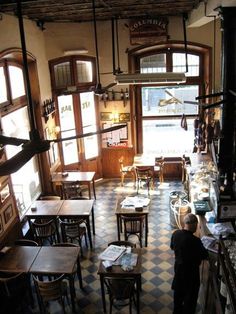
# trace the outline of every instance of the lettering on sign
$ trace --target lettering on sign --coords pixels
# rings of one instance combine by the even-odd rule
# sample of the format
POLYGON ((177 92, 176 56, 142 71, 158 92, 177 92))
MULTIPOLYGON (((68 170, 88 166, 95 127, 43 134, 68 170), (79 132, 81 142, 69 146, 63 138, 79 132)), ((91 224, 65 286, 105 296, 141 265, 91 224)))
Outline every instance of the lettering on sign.
POLYGON ((144 19, 134 20, 130 21, 129 27, 130 33, 130 41, 131 45, 142 44, 151 44, 162 41, 163 40, 167 40, 168 38, 168 34, 167 30, 168 20, 167 18, 157 18, 153 19, 144 19))

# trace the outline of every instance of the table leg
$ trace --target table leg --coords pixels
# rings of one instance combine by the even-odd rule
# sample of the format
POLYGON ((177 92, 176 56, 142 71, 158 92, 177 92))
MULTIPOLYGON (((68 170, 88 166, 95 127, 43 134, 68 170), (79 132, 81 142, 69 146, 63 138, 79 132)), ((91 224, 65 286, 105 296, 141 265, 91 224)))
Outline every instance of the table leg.
POLYGON ((116 215, 117 221, 117 227, 118 237, 118 241, 120 241, 120 218, 118 214, 116 215))
POLYGON ((148 242, 148 215, 145 215, 145 245, 147 248, 148 242))
POLYGON ((102 296, 102 300, 104 313, 106 313, 106 305, 105 294, 104 283, 104 279, 102 275, 100 275, 101 292, 102 296))
POLYGON ((93 189, 94 199, 96 199, 95 185, 95 181, 93 178, 92 183, 93 189))
POLYGON ((91 230, 89 216, 86 220, 87 224, 88 237, 89 237, 90 248, 92 249, 93 245, 92 246, 92 241, 91 230))
POLYGON ((71 299, 72 309, 74 313, 76 313, 76 309, 75 304, 76 294, 74 284, 74 280, 72 276, 70 274, 69 279, 69 284, 71 299))
POLYGON ((92 225, 93 233, 95 236, 95 224, 94 211, 94 206, 92 206, 92 225))
POLYGON ((87 183, 88 187, 89 199, 91 199, 91 183, 89 182, 87 183))
POLYGON ((139 278, 137 282, 136 296, 137 300, 136 299, 137 305, 137 314, 141 313, 140 312, 140 302, 139 298, 140 292, 140 286, 141 284, 139 278))

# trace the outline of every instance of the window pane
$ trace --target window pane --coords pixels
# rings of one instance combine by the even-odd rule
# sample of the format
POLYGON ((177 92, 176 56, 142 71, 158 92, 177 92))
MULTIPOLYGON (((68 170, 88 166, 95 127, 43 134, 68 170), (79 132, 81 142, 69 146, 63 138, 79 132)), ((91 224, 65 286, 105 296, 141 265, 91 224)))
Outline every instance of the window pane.
POLYGON ((66 95, 64 96, 59 96, 58 99, 58 103, 60 122, 60 126, 62 131, 70 129, 75 129, 74 113, 73 106, 73 100, 72 95, 66 95))
POLYGON ((167 87, 142 87, 142 112, 143 116, 167 116, 182 115, 183 113, 187 115, 194 115, 198 114, 198 106, 187 103, 185 101, 195 101, 195 99, 198 95, 198 85, 191 85, 187 86, 167 87))
MULTIPOLYGON (((186 76, 199 76, 199 56, 189 54, 187 55, 188 65, 188 71, 186 74, 186 76)), ((186 72, 186 60, 185 53, 173 53, 173 72, 186 72)))
MULTIPOLYGON (((85 159, 93 158, 98 156, 98 144, 97 135, 93 135, 93 136, 86 137, 84 138, 85 154, 85 159)), ((96 131, 96 127, 94 126, 83 127, 83 133, 95 132, 96 131)))
POLYGON ((140 61, 140 72, 143 73, 153 73, 162 72, 166 72, 166 54, 155 54, 157 55, 153 55, 141 58, 140 61))
POLYGON ((194 119, 187 118, 187 124, 188 130, 186 131, 180 126, 181 122, 181 118, 175 120, 171 119, 159 120, 143 120, 143 149, 144 154, 163 155, 173 154, 177 154, 181 155, 187 153, 192 153, 193 148, 194 144, 194 132, 193 123, 194 119))
POLYGON ((71 78, 70 62, 65 62, 54 66, 54 70, 55 82, 56 87, 70 86, 72 85, 71 78))
MULTIPOLYGON (((62 144, 63 154, 64 160, 64 164, 67 165, 78 162, 78 155, 77 144, 77 140, 69 140, 67 141, 63 141, 62 144)), ((76 135, 76 134, 75 130, 68 130, 70 131, 65 131, 61 132, 62 139, 63 138, 64 138, 76 135)))
POLYGON ((14 66, 9 66, 9 70, 10 82, 12 98, 15 99, 21 96, 25 95, 25 90, 24 83, 23 72, 21 68, 14 66))
MULTIPOLYGON (((97 130, 96 125, 96 114, 94 100, 94 96, 93 92, 89 92, 85 93, 81 93, 80 96, 81 109, 82 119, 83 134, 85 133, 94 132, 97 130)), ((84 138, 85 156, 86 159, 92 158, 98 156, 98 144, 97 135, 92 135, 94 136, 86 137, 84 138)))
MULTIPOLYGON (((76 134, 75 125, 74 115, 73 104, 73 100, 72 95, 67 95, 63 96, 59 96, 58 99, 59 118, 60 120, 61 135, 63 138, 73 136, 76 134)), ((62 141, 62 145, 64 160, 64 164, 67 165, 69 164, 78 162, 79 160, 77 144, 77 140, 71 140, 67 141, 62 141)))
POLYGON ((89 61, 85 61, 77 60, 76 62, 77 74, 78 80, 81 84, 82 83, 92 82, 92 63, 89 61))
MULTIPOLYGON (((36 156, 31 159, 20 169, 16 172, 11 175, 12 182, 13 184, 13 188, 20 216, 21 217, 25 212, 38 197, 41 193, 41 188, 39 176, 39 169, 37 160, 36 156)), ((29 138, 29 122, 27 106, 7 115, 2 118, 2 124, 3 130, 5 135, 17 137, 22 138, 29 138)), ((21 150, 21 146, 7 145, 6 148, 7 157, 10 158, 14 155, 21 150)))
POLYGON ((2 67, 0 67, 0 103, 6 102, 7 100, 7 93, 6 84, 6 80, 4 72, 4 68, 2 67))

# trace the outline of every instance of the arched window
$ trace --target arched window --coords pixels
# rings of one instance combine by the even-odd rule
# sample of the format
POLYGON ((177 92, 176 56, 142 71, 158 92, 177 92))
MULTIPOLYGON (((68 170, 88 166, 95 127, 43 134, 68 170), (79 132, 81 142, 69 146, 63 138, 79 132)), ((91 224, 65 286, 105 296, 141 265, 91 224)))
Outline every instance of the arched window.
MULTIPOLYGON (((0 54, 0 100, 1 122, 1 126, 3 134, 10 137, 29 138, 30 123, 29 119, 27 103, 26 90, 24 79, 22 62, 19 51, 10 50, 11 51, 0 54)), ((20 217, 23 217, 25 212, 38 197, 41 192, 41 187, 39 170, 38 157, 35 156, 16 172, 10 175, 20 217)), ((21 150, 21 146, 9 145, 5 145, 6 155, 8 159, 12 157, 21 150)), ((35 61, 31 60, 29 62, 33 63, 35 61)))
POLYGON ((137 134, 136 142, 138 153, 161 155, 171 154, 183 154, 192 152, 194 145, 194 130, 193 123, 195 118, 199 115, 201 108, 197 105, 192 103, 198 95, 208 92, 211 84, 210 77, 210 48, 205 46, 199 46, 192 43, 188 44, 187 54, 185 53, 184 44, 179 42, 172 42, 149 47, 145 47, 137 48, 129 52, 129 56, 131 67, 130 72, 152 73, 163 72, 185 72, 186 78, 186 83, 177 85, 172 84, 138 85, 136 87, 135 107, 137 134))

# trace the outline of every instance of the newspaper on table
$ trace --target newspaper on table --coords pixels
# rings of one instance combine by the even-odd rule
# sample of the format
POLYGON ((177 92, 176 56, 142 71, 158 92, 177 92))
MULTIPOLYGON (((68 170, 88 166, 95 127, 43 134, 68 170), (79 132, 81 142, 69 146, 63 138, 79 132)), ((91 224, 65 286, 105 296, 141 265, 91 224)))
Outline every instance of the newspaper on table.
POLYGON ((137 196, 131 197, 127 197, 121 202, 122 208, 125 208, 130 207, 135 208, 147 206, 150 202, 150 199, 146 197, 141 197, 137 196))
POLYGON ((113 262, 117 260, 126 250, 126 248, 121 246, 111 245, 110 245, 97 257, 102 260, 113 261, 113 262))
POLYGON ((133 267, 137 265, 137 262, 138 254, 134 253, 125 253, 121 255, 113 264, 114 265, 119 265, 123 266, 123 265, 127 266, 131 266, 133 267))

